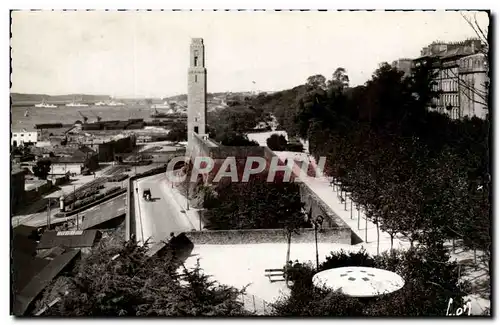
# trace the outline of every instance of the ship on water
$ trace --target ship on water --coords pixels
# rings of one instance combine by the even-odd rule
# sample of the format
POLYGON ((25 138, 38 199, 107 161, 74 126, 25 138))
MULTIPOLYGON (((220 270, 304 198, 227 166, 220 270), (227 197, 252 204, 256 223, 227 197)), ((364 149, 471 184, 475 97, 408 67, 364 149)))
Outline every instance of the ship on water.
POLYGON ((125 106, 125 104, 121 102, 117 102, 113 100, 111 101, 106 105, 111 106, 125 106))
MULTIPOLYGON (((42 99, 42 102, 38 104, 33 105, 38 108, 56 108, 57 106, 53 104, 49 104, 44 100, 46 99, 42 99)), ((25 116, 27 116, 26 114, 25 112, 25 116)))
POLYGON ((153 103, 152 108, 157 109, 162 109, 171 108, 171 105, 166 101, 165 101, 161 104, 154 104, 153 103))
POLYGON ((74 99, 72 102, 65 105, 65 106, 70 107, 86 107, 89 105, 80 102, 76 102, 74 99))
POLYGON ((96 106, 104 106, 107 104, 104 102, 100 101, 94 104, 96 106))

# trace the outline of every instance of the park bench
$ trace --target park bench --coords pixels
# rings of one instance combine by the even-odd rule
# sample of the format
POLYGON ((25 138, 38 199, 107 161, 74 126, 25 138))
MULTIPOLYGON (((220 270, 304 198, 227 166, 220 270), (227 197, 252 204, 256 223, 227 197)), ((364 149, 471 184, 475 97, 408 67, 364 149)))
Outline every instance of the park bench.
POLYGON ((282 269, 265 269, 265 276, 269 279, 271 283, 274 282, 276 282, 285 281, 284 272, 284 270, 282 269))

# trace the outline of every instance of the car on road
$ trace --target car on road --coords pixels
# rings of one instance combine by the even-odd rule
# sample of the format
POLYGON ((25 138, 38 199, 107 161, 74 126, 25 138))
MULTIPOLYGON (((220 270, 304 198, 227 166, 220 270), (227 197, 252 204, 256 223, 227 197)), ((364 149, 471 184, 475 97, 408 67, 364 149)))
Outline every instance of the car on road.
POLYGON ((146 201, 150 201, 151 199, 151 192, 149 188, 145 189, 143 191, 143 197, 146 201))

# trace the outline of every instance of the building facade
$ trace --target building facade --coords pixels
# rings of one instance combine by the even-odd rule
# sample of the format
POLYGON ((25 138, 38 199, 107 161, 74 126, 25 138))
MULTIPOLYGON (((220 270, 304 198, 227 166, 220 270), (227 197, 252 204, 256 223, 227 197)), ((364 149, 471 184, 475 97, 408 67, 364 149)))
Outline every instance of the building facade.
POLYGON ((82 174, 83 170, 93 171, 99 167, 98 154, 91 150, 85 147, 80 148, 80 149, 73 151, 71 155, 61 155, 53 157, 45 158, 51 160, 51 166, 50 175, 63 175, 68 173, 73 174, 82 174))
POLYGON ((413 66, 413 59, 406 58, 402 58, 392 62, 391 66, 398 69, 399 70, 404 72, 404 76, 406 77, 411 75, 411 71, 413 66))
POLYGON ((188 143, 192 143, 192 133, 205 134, 206 130, 207 98, 206 90, 207 80, 207 72, 205 66, 205 55, 203 39, 201 38, 193 38, 190 47, 190 65, 188 71, 188 120, 187 124, 188 128, 188 143))
MULTIPOLYGON (((420 57, 412 61, 412 68, 431 62, 433 71, 435 84, 432 89, 438 93, 438 97, 431 102, 429 109, 441 113, 449 115, 453 119, 458 119, 475 116, 484 119, 488 112, 488 92, 489 86, 487 57, 482 52, 483 46, 479 40, 472 39, 466 41, 451 43, 435 42, 422 49, 420 57)), ((393 62, 393 66, 406 72, 408 66, 401 63, 407 59, 401 59, 393 62)))
POLYGON ((19 146, 23 146, 26 143, 31 143, 36 144, 38 140, 38 133, 39 132, 35 131, 19 130, 21 131, 15 131, 11 133, 11 146, 15 147, 19 146))
POLYGON ((476 116, 480 118, 486 118, 486 114, 488 113, 488 92, 489 88, 488 67, 488 61, 486 57, 483 53, 479 53, 463 57, 458 60, 458 68, 460 89, 459 98, 461 109, 461 113, 463 117, 467 116, 471 117, 476 116))

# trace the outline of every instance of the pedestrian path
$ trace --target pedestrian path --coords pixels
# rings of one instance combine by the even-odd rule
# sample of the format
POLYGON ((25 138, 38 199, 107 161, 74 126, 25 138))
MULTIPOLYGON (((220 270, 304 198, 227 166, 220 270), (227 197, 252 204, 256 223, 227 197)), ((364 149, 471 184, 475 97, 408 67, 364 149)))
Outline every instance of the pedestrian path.
MULTIPOLYGON (((323 176, 321 169, 319 169, 314 158, 304 153, 288 152, 275 152, 281 160, 292 160, 296 162, 293 166, 293 173, 299 176, 301 182, 308 187, 336 214, 342 219, 363 242, 357 245, 365 247, 370 252, 376 253, 377 237, 377 228, 375 224, 367 218, 361 209, 357 208, 354 202, 343 191, 342 200, 340 197, 340 193, 336 187, 331 185, 331 181, 329 177, 323 176), (298 163, 305 160, 308 161, 315 173, 301 173, 301 167, 298 163)), ((390 235, 386 232, 379 230, 379 253, 390 249, 391 241, 390 235)), ((398 248, 409 247, 408 243, 395 238, 393 242, 393 248, 398 248)))

